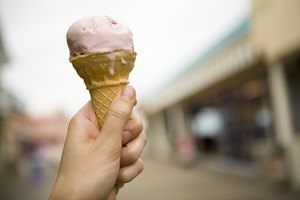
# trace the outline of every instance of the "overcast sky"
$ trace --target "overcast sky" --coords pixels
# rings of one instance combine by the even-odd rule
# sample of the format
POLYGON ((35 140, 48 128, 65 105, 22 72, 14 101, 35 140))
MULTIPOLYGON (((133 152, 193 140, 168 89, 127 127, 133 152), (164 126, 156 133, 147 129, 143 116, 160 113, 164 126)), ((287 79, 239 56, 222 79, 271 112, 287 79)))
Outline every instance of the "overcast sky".
POLYGON ((84 16, 107 15, 126 24, 133 30, 135 50, 138 54, 134 70, 130 76, 130 83, 137 89, 139 101, 141 101, 179 73, 202 53, 241 21, 245 16, 250 15, 249 0, 153 0, 149 1, 133 0, 80 0, 28 0, 24 1, 16 0, 0 0, 0 20, 4 43, 10 59, 3 72, 3 85, 8 89, 24 103, 27 111, 34 114, 47 113, 62 109, 72 116, 89 98, 88 92, 68 60, 69 55, 65 35, 68 28, 74 21, 84 16))

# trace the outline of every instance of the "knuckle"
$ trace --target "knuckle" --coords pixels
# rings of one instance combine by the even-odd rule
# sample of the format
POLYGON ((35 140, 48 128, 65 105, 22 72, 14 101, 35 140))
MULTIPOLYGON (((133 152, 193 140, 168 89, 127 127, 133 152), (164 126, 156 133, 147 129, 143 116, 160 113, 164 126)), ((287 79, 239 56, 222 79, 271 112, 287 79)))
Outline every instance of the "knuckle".
POLYGON ((134 177, 130 176, 130 173, 129 175, 128 170, 121 169, 119 172, 117 181, 123 183, 127 183, 131 181, 134 177))
POLYGON ((119 105, 113 106, 109 109, 108 114, 115 118, 119 118, 117 119, 122 118, 120 119, 124 118, 127 118, 130 113, 130 111, 126 105, 124 107, 124 103, 123 105, 121 104, 117 104, 119 105))
POLYGON ((70 125, 77 124, 75 123, 79 120, 78 119, 77 115, 75 115, 70 119, 69 124, 70 125))
POLYGON ((142 136, 143 140, 142 139, 144 146, 146 145, 148 141, 148 137, 146 133, 144 131, 142 132, 143 138, 142 136))
POLYGON ((122 177, 125 182, 128 182, 132 181, 134 177, 130 176, 129 172, 128 174, 127 171, 123 171, 122 176, 122 177))
POLYGON ((128 129, 134 133, 136 135, 140 134, 141 132, 142 134, 143 128, 143 123, 141 119, 138 115, 134 114, 133 114, 132 118, 129 123, 128 125, 128 129))
POLYGON ((145 167, 144 168, 144 163, 142 159, 140 159, 138 160, 139 166, 139 170, 138 170, 140 174, 144 169, 145 167))
POLYGON ((70 128, 75 126, 76 127, 77 127, 80 121, 79 117, 76 115, 75 115, 70 119, 68 127, 69 130, 70 128))
POLYGON ((123 160, 122 165, 124 166, 129 165, 136 162, 138 160, 138 156, 132 148, 125 148, 123 152, 121 153, 123 154, 122 157, 122 162, 123 160))
POLYGON ((136 128, 139 134, 140 133, 143 131, 143 125, 142 120, 138 117, 136 118, 138 119, 136 123, 136 128))
POLYGON ((127 169, 121 169, 119 172, 118 177, 118 181, 123 183, 127 183, 131 181, 139 175, 144 169, 144 164, 142 160, 140 159, 131 167, 130 171, 127 167, 127 169))

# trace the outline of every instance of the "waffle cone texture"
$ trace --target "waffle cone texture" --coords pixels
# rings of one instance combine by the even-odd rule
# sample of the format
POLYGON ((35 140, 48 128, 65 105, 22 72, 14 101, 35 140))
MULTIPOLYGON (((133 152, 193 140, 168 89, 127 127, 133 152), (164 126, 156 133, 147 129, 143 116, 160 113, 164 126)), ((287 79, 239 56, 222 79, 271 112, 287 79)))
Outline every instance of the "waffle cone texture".
POLYGON ((78 74, 84 81, 86 87, 89 91, 91 98, 94 110, 97 116, 98 122, 101 128, 103 127, 104 121, 109 107, 113 99, 116 95, 123 87, 129 83, 129 74, 133 69, 136 56, 136 52, 123 50, 121 51, 116 51, 108 53, 100 53, 88 54, 75 57, 70 59, 70 61, 78 74))

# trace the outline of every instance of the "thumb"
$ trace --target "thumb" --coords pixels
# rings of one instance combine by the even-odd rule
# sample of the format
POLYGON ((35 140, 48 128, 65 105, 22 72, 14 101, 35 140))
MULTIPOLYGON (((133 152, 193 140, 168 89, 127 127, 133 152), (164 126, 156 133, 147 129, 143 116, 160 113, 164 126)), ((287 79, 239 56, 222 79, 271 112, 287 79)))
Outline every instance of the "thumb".
POLYGON ((111 141, 117 139, 115 140, 120 140, 120 145, 121 143, 121 136, 125 125, 129 119, 136 101, 136 93, 133 87, 129 85, 127 85, 122 88, 121 92, 119 92, 112 102, 106 116, 103 127, 101 131, 102 137, 105 137, 110 139, 111 141))

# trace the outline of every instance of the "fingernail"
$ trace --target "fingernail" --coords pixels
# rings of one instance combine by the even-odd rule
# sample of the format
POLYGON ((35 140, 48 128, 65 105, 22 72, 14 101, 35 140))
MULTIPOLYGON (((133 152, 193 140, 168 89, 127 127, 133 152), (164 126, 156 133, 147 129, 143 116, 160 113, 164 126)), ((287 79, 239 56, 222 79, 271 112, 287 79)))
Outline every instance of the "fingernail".
POLYGON ((132 86, 128 85, 126 86, 124 86, 121 93, 121 96, 128 98, 129 100, 133 100, 135 96, 135 91, 132 86))

